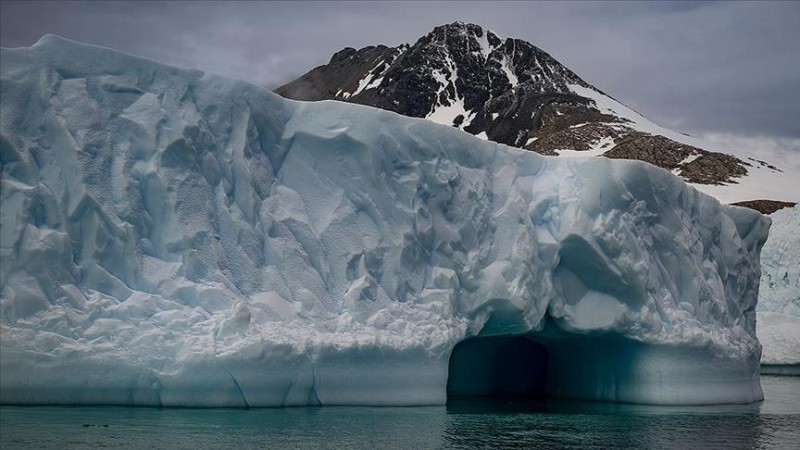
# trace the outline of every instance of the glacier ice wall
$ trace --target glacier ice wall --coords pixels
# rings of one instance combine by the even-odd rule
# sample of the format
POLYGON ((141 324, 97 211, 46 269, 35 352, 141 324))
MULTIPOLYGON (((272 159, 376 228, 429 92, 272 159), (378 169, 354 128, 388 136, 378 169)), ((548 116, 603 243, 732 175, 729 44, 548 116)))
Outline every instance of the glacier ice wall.
POLYGON ((800 206, 778 210, 770 216, 773 222, 768 240, 764 244, 761 256, 762 273, 757 311, 757 335, 763 346, 762 363, 766 365, 793 365, 800 366, 800 206))
POLYGON ((770 221, 748 209, 723 206, 666 171, 639 162, 551 158, 483 141, 446 127, 369 108, 335 102, 303 103, 284 100, 262 88, 196 71, 178 69, 104 49, 47 36, 31 48, 2 49, 0 273, 0 403, 71 403, 206 406, 263 406, 321 404, 444 404, 450 354, 457 343, 474 336, 528 336, 548 349, 547 389, 552 395, 603 400, 671 404, 752 402, 762 398, 758 375, 760 346, 755 336, 755 312, 759 283, 759 255, 770 221))

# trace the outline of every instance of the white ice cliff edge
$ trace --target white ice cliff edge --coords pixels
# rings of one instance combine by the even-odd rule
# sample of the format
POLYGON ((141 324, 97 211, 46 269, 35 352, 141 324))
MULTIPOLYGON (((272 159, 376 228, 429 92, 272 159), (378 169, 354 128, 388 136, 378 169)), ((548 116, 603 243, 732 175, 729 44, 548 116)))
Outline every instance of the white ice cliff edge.
POLYGON ((264 406, 322 404, 397 405, 441 404, 458 396, 545 393, 560 397, 661 404, 746 403, 762 399, 755 311, 759 287, 759 251, 766 238, 770 220, 749 209, 723 206, 668 172, 641 162, 550 158, 488 142, 447 127, 370 108, 335 102, 307 103, 287 101, 259 87, 195 71, 174 68, 108 50, 48 36, 31 48, 2 49, 1 136, 0 402, 7 404, 104 404, 202 406, 264 406))

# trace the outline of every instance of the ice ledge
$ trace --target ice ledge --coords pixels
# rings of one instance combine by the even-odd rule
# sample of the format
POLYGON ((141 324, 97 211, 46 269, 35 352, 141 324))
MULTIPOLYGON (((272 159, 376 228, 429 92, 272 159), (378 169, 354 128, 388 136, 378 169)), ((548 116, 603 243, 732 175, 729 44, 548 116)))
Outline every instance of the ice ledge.
MULTIPOLYGON (((142 365, 96 360, 61 361, 4 351, 0 374, 0 404, 65 404, 214 407, 262 407, 320 405, 396 406, 441 405, 447 401, 448 377, 465 377, 469 381, 479 376, 476 372, 458 373, 448 365, 448 357, 436 357, 425 351, 389 351, 380 348, 342 349, 321 349, 313 359, 297 354, 271 354, 256 360, 245 361, 228 358, 187 363, 178 372, 166 373, 142 365)), ((739 404, 763 400, 758 364, 725 358, 712 351, 643 344, 625 339, 603 337, 586 339, 570 339, 546 344, 546 377, 540 381, 542 393, 552 397, 628 403, 671 405, 739 404)), ((490 364, 491 360, 478 360, 475 365, 490 364)))

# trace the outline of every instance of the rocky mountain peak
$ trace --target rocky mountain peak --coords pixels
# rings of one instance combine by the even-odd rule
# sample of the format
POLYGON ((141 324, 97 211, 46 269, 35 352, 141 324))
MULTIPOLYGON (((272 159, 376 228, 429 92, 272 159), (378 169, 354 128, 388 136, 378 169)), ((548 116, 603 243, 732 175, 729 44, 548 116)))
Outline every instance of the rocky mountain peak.
POLYGON ((280 95, 297 100, 337 100, 367 105, 455 127, 485 139, 550 155, 573 151, 618 158, 641 159, 672 171, 691 182, 706 184, 724 183, 747 174, 750 164, 732 156, 709 152, 687 141, 679 134, 659 127, 589 84, 542 49, 520 39, 502 38, 476 24, 455 22, 438 26, 412 44, 390 47, 379 45, 359 49, 347 48, 335 53, 328 64, 316 68, 276 90, 280 95))

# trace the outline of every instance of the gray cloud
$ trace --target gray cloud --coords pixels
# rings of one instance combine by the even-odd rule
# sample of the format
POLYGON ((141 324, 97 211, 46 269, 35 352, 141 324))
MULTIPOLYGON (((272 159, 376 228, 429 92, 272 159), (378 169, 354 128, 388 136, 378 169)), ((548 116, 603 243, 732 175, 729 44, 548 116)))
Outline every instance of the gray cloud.
POLYGON ((4 2, 0 3, 0 44, 5 47, 30 45, 45 33, 53 33, 84 42, 95 43, 178 66, 194 67, 272 87, 285 83, 315 66, 326 63, 333 53, 346 46, 358 47, 380 43, 393 45, 416 40, 436 25, 459 20, 478 23, 504 37, 519 37, 543 48, 589 82, 660 124, 691 134, 740 137, 739 142, 786 143, 795 155, 800 143, 800 2, 614 2, 511 3, 497 2, 305 2, 223 3, 91 2, 4 2))

